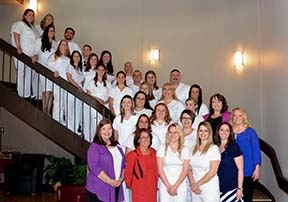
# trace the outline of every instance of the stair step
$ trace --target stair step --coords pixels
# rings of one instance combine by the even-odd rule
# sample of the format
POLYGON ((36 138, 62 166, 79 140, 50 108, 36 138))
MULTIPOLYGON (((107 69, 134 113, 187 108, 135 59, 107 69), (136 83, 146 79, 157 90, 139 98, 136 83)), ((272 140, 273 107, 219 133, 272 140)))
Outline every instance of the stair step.
POLYGON ((253 201, 258 202, 268 202, 272 201, 268 196, 259 191, 259 190, 256 189, 254 190, 253 201))

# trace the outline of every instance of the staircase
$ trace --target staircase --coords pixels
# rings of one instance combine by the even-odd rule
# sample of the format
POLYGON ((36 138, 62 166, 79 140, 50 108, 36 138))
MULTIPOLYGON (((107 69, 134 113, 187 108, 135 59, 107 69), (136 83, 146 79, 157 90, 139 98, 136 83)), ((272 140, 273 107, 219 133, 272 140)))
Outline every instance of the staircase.
MULTIPOLYGON (((0 106, 4 108, 11 113, 38 131, 53 142, 72 154, 82 159, 86 160, 86 152, 89 146, 89 142, 85 140, 80 136, 67 128, 67 124, 64 125, 56 121, 40 110, 41 102, 30 99, 24 99, 17 95, 16 86, 16 80, 14 70, 14 58, 22 62, 27 65, 26 68, 30 68, 47 78, 62 89, 72 94, 92 109, 96 110, 98 114, 105 118, 113 120, 114 116, 107 108, 102 105, 95 99, 85 93, 81 93, 72 85, 62 78, 55 78, 52 72, 38 63, 32 63, 31 58, 24 54, 18 55, 16 49, 2 39, 0 39, 0 66, 1 64, 0 73, 0 106)), ((89 141, 92 142, 92 136, 89 141)))
MULTIPOLYGON (((53 73, 49 70, 38 63, 32 63, 30 58, 24 54, 18 55, 16 49, 4 40, 0 38, 0 106, 5 108, 8 111, 13 114, 52 141, 74 155, 82 159, 86 160, 86 152, 89 146, 89 142, 85 140, 80 136, 68 129, 66 125, 61 124, 50 117, 39 109, 39 102, 34 103, 35 107, 26 99, 19 97, 15 91, 16 84, 16 79, 13 73, 13 56, 41 75, 47 78, 51 81, 59 86, 64 90, 70 93, 89 106, 94 109, 105 118, 112 120, 114 119, 113 114, 96 100, 87 94, 81 93, 72 85, 63 79, 61 78, 54 78, 53 73)), ((268 143, 260 139, 260 146, 262 151, 271 161, 279 188, 288 194, 288 180, 283 175, 274 150, 268 143)), ((274 202, 275 198, 267 188, 259 182, 257 182, 253 201, 270 201, 274 202)))

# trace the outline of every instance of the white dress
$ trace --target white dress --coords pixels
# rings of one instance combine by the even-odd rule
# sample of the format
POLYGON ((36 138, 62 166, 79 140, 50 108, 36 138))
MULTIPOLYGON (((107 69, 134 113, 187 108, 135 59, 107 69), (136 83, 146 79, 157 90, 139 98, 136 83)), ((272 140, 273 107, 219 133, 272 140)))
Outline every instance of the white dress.
MULTIPOLYGON (((84 137, 87 141, 92 142, 92 139, 95 133, 93 132, 94 130, 95 129, 91 130, 91 125, 92 121, 91 116, 91 111, 93 110, 90 106, 85 103, 84 102, 83 111, 83 126, 82 124, 83 129, 84 137)), ((84 78, 83 92, 87 93, 87 90, 89 82, 94 79, 95 75, 96 75, 96 71, 95 71, 91 69, 89 71, 85 71, 83 72, 85 80, 84 78)))
MULTIPOLYGON (((42 42, 40 37, 39 39, 37 39, 36 43, 35 47, 36 46, 34 55, 38 55, 38 63, 39 63, 45 67, 48 68, 48 60, 50 56, 51 55, 55 52, 57 48, 56 45, 55 41, 52 41, 52 46, 50 50, 50 51, 45 50, 44 52, 41 50, 42 42)), ((46 91, 52 91, 52 82, 44 77, 45 76, 40 75, 40 87, 39 87, 43 92, 46 91)))
POLYGON ((114 111, 116 116, 120 114, 120 103, 122 98, 126 95, 130 95, 131 97, 133 96, 132 91, 130 88, 126 87, 121 91, 118 87, 119 86, 116 86, 111 89, 109 97, 111 97, 113 100, 113 105, 114 111))
MULTIPOLYGON (((65 117, 66 107, 66 91, 58 86, 57 84, 53 83, 52 89, 54 98, 53 103, 53 108, 52 117, 57 121, 63 124, 65 124, 64 117, 65 117)), ((48 60, 48 67, 52 72, 58 71, 60 77, 66 80, 67 80, 66 73, 66 71, 70 64, 70 60, 68 57, 64 56, 59 57, 55 60, 55 54, 51 54, 48 60)))
MULTIPOLYGON (((91 110, 88 105, 84 105, 84 121, 83 130, 85 139, 90 142, 92 141, 95 133, 97 124, 102 120, 102 115, 95 110, 95 109, 91 107, 91 110)), ((97 87, 95 84, 95 80, 91 79, 86 87, 86 90, 89 90, 91 94, 90 95, 101 99, 105 102, 109 99, 108 95, 111 89, 111 85, 110 83, 106 81, 106 86, 103 85, 105 84, 98 81, 97 82, 97 87)), ((107 103, 105 106, 108 107, 107 103)))
MULTIPOLYGON (((179 152, 175 152, 175 154, 171 149, 169 145, 165 156, 165 146, 164 144, 159 147, 159 148, 157 152, 157 157, 163 158, 163 169, 166 176, 168 180, 171 185, 175 184, 175 183, 179 177, 183 169, 184 161, 185 160, 189 160, 190 158, 189 151, 187 147, 184 147, 181 152, 181 157, 179 157, 179 152)), ((159 188, 160 202, 185 202, 186 200, 187 184, 185 180, 180 184, 177 190, 177 194, 176 196, 172 196, 168 194, 167 189, 163 182, 162 182, 160 178, 159 188)))
MULTIPOLYGON (((22 21, 18 21, 13 24, 11 30, 11 42, 14 47, 16 47, 16 45, 14 37, 14 33, 16 33, 20 35, 20 46, 24 54, 25 54, 30 57, 34 56, 35 48, 35 44, 38 37, 39 37, 37 32, 35 28, 35 31, 27 25, 22 21)), ((14 61, 17 72, 17 91, 19 96, 24 97, 29 97, 34 93, 35 96, 37 94, 31 91, 31 85, 33 89, 33 91, 37 91, 37 81, 34 81, 36 77, 35 76, 34 74, 36 74, 34 70, 31 70, 31 68, 27 66, 22 62, 14 58, 14 61)))
MULTIPOLYGON (((74 132, 77 133, 77 131, 81 122, 80 122, 82 118, 82 101, 81 101, 73 95, 69 93, 68 94, 68 98, 67 115, 66 113, 68 124, 68 128, 74 132)), ((75 70, 75 68, 71 65, 69 65, 66 70, 66 72, 71 74, 72 75, 72 79, 81 87, 82 87, 82 82, 84 81, 84 77, 83 72, 79 70, 80 71, 75 70)))
MULTIPOLYGON (((123 119, 122 124, 121 121, 121 116, 120 115, 116 116, 113 122, 113 129, 117 131, 118 131, 118 141, 120 145, 124 152, 126 150, 125 143, 126 142, 129 135, 135 131, 135 127, 138 119, 138 115, 131 115, 129 119, 127 120, 123 119)), ((123 186, 124 196, 125 201, 130 202, 132 199, 131 194, 131 190, 127 188, 125 183, 123 183, 122 186, 123 186)))
MULTIPOLYGON (((210 167, 210 161, 221 160, 221 155, 218 146, 214 145, 212 145, 205 154, 201 154, 199 151, 192 155, 190 161, 190 165, 192 168, 193 177, 196 182, 200 179, 209 171, 210 167)), ((199 187, 200 191, 201 189, 201 194, 196 194, 192 191, 192 201, 195 202, 220 202, 220 198, 219 181, 217 174, 207 182, 199 187)))

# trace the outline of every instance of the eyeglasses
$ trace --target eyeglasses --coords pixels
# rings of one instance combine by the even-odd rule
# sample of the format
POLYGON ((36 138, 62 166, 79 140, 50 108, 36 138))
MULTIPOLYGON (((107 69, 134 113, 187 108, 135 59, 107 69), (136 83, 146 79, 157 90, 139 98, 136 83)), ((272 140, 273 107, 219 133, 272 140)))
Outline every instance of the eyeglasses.
POLYGON ((140 100, 145 101, 145 98, 136 97, 137 100, 140 100))
POLYGON ((148 136, 144 137, 146 136, 142 137, 144 136, 140 137, 140 139, 150 139, 150 136, 148 136))

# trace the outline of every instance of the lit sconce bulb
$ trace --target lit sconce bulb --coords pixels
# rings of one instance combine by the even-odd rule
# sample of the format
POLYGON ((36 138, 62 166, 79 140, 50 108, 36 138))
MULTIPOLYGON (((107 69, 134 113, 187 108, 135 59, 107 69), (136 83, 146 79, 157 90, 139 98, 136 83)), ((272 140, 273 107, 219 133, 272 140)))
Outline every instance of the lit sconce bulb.
POLYGON ((36 12, 37 10, 38 12, 38 0, 30 0, 29 7, 31 9, 36 12))
POLYGON ((160 61, 160 50, 158 49, 151 49, 150 54, 150 59, 152 63, 154 63, 158 61, 160 61))
POLYGON ((244 65, 243 54, 243 52, 241 51, 236 51, 234 54, 234 63, 237 69, 242 69, 244 65))

